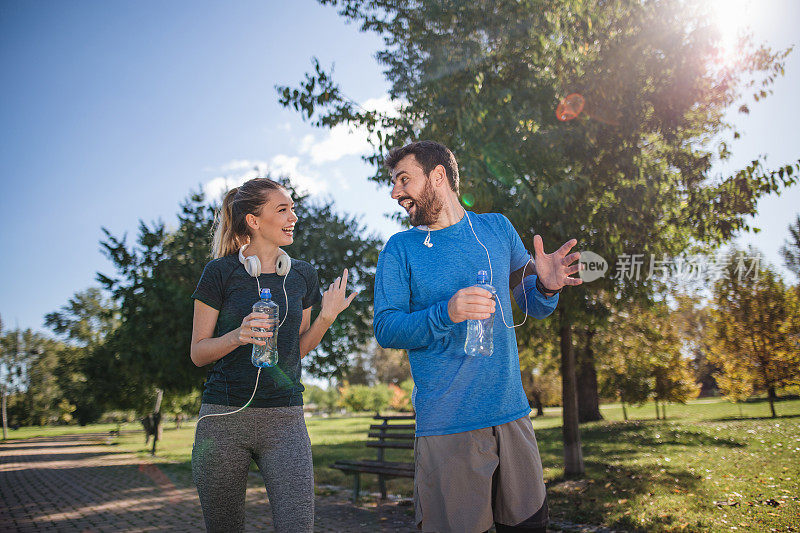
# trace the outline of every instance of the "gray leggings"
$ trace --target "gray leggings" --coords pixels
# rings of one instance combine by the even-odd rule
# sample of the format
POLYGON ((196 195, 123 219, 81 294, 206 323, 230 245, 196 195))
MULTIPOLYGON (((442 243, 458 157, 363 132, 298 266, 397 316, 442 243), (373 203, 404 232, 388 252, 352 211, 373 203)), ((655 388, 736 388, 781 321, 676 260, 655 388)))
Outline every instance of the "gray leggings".
MULTIPOLYGON (((211 532, 244 531, 246 486, 250 461, 255 460, 264 481, 272 511, 273 521, 276 532, 311 532, 313 528, 314 510, 314 478, 310 443, 301 406, 292 407, 248 408, 236 414, 205 418, 198 423, 192 455, 192 473, 199 495, 207 530, 211 532)), ((202 404, 199 415, 229 412, 237 408, 222 405, 202 404)))

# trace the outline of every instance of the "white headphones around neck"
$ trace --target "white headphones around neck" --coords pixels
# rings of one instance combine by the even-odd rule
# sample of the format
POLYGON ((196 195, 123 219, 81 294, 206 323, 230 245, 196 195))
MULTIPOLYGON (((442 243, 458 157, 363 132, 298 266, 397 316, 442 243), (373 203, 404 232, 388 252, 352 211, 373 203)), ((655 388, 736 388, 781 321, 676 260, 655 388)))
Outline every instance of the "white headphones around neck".
MULTIPOLYGON (((239 260, 243 265, 247 273, 251 276, 256 278, 261 275, 262 271, 261 263, 259 258, 257 255, 253 255, 245 257, 244 251, 249 244, 244 244, 239 251, 239 260)), ((291 268, 291 260, 288 254, 284 251, 279 249, 281 252, 276 261, 276 273, 280 276, 287 276, 291 268)))

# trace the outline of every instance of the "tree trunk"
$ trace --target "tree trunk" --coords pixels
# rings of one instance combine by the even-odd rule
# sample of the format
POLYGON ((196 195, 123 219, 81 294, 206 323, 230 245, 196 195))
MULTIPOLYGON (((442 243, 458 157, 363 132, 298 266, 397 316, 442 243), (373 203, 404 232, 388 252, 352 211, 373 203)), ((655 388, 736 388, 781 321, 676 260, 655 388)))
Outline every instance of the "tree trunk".
POLYGON ((586 340, 584 349, 579 352, 577 359, 577 382, 579 421, 581 423, 593 421, 598 421, 603 419, 599 409, 599 397, 597 375, 592 347, 592 340, 595 333, 594 329, 587 327, 586 334, 586 340))
POLYGON ((537 391, 533 391, 532 394, 536 410, 536 417, 544 416, 543 408, 543 404, 541 400, 541 394, 537 391))
POLYGON ((579 476, 585 472, 582 454, 580 433, 578 417, 578 401, 576 388, 575 357, 572 341, 571 324, 566 320, 562 311, 561 316, 562 324, 560 330, 563 422, 562 431, 564 444, 565 476, 579 476))
POLYGON ((530 407, 535 407, 537 410, 537 416, 542 416, 542 411, 540 395, 537 389, 535 380, 531 368, 525 368, 521 370, 521 378, 524 391, 530 407))
POLYGON ((666 415, 666 402, 662 402, 661 406, 662 414, 662 420, 666 420, 667 416, 666 415))
POLYGON ((4 385, 2 393, 2 418, 3 440, 7 440, 7 387, 4 385))
POLYGON ((658 400, 654 400, 656 415, 656 419, 659 420, 660 420, 660 413, 659 409, 658 400))
POLYGON ((774 386, 768 386, 768 396, 772 419, 777 417, 774 405, 774 402, 776 398, 776 391, 774 386))
POLYGON ((156 444, 162 435, 161 416, 160 409, 163 397, 163 389, 157 389, 157 395, 153 413, 154 432, 152 450, 150 454, 154 456, 156 452, 156 444))
POLYGON ((626 421, 628 421, 628 416, 626 408, 625 403, 624 401, 621 401, 621 403, 624 419, 626 421))

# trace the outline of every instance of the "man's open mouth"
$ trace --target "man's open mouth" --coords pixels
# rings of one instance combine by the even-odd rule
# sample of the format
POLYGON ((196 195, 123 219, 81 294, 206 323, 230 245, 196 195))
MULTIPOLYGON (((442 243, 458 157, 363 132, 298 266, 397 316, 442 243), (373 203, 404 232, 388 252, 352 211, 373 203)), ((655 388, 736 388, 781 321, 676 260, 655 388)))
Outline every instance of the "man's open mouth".
POLYGON ((399 203, 406 211, 410 211, 408 210, 415 205, 415 202, 410 198, 406 198, 401 200, 400 199, 399 203))

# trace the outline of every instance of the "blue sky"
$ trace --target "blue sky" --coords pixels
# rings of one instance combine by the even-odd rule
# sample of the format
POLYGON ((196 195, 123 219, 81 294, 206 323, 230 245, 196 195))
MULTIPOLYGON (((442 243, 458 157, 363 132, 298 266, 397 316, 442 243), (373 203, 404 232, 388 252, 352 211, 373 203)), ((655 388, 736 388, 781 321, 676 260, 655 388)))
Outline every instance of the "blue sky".
MULTIPOLYGON (((368 226, 386 238, 398 228, 384 215, 399 210, 385 189, 365 180, 371 171, 359 158, 366 148, 360 132, 316 130, 301 121, 298 114, 278 106, 275 84, 295 84, 309 68, 311 56, 319 57, 323 65, 336 64, 336 76, 349 96, 368 106, 388 108, 387 85, 373 56, 382 41, 345 23, 332 9, 308 0, 289 2, 163 2, 37 1, 0 3, 0 72, 4 73, 0 105, 0 312, 6 327, 43 329, 43 315, 63 305, 75 292, 94 285, 95 272, 114 273, 98 249, 102 226, 135 239, 138 220, 174 222, 179 202, 193 189, 220 190, 226 178, 233 183, 254 168, 291 173, 298 184, 316 194, 330 196, 342 212, 362 214, 368 226)), ((733 146, 735 165, 766 153, 774 166, 800 158, 798 138, 800 61, 794 51, 772 97, 751 107, 751 116, 733 116, 745 136, 733 146)), ((740 242, 756 244, 772 263, 781 263, 776 251, 788 234, 787 227, 800 210, 800 188, 796 187, 779 197, 762 200, 755 223, 763 233, 741 237, 740 242)), ((800 2, 776 0, 766 8, 742 12, 760 39, 782 48, 796 42, 793 21, 800 20, 800 2)))

